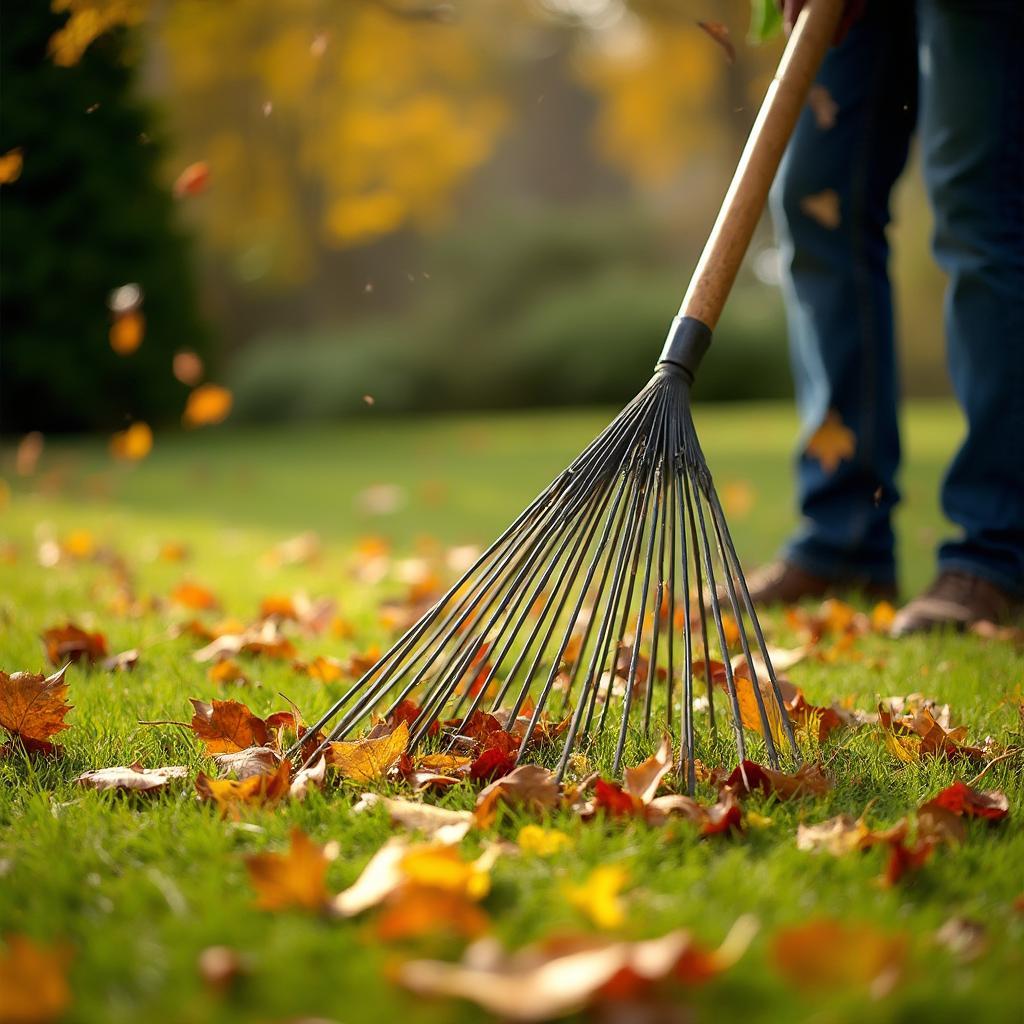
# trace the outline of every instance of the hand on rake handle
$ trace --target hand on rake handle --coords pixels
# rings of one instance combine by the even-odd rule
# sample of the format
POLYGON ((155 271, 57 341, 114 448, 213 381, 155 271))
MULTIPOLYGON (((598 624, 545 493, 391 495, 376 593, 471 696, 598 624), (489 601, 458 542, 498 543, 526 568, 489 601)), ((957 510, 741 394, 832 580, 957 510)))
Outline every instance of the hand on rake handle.
MULTIPOLYGON (((841 43, 851 27, 864 13, 866 5, 866 0, 846 0, 845 7, 833 40, 834 45, 841 43)), ((806 4, 807 0, 777 0, 782 10, 785 29, 788 35, 792 30, 799 14, 806 4)))

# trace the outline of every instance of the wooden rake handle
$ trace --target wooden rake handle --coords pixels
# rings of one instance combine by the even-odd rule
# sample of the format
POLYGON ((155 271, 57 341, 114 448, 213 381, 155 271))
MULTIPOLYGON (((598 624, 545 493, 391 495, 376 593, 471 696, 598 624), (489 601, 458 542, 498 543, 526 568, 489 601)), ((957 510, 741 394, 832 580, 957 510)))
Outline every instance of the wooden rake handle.
POLYGON ((678 314, 696 319, 712 330, 716 325, 763 210, 771 184, 819 67, 834 37, 844 5, 844 0, 809 0, 799 16, 774 77, 768 89, 713 228, 699 260, 678 314))

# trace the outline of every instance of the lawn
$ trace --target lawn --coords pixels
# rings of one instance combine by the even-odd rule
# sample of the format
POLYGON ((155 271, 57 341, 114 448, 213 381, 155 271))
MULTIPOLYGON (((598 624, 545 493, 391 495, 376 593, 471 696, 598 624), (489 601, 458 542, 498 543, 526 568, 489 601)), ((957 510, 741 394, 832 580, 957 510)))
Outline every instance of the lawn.
MULTIPOLYGON (((188 698, 237 699, 262 716, 295 702, 312 720, 345 685, 316 682, 284 660, 246 660, 249 686, 216 684, 191 656, 199 644, 167 627, 192 616, 162 601, 184 578, 201 584, 221 599, 222 611, 199 617, 253 620, 264 597, 301 591, 335 598, 352 635, 294 636, 301 657, 348 656, 389 638, 377 615, 382 594, 400 593, 404 558, 436 558, 445 545, 486 543, 606 420, 605 411, 379 421, 369 407, 359 420, 345 425, 260 432, 226 429, 158 437, 151 457, 137 465, 113 464, 100 441, 49 443, 33 476, 17 478, 9 450, 0 469, 10 488, 0 525, 0 670, 44 670, 40 631, 68 620, 104 632, 112 652, 138 647, 139 663, 130 674, 74 665, 68 670, 70 713, 61 757, 7 756, 0 764, 0 931, 70 948, 68 1021, 285 1021, 311 1017, 362 1022, 477 1020, 486 1016, 468 1003, 412 996, 393 981, 399 964, 412 956, 456 960, 464 944, 444 934, 391 943, 379 938, 374 911, 346 921, 304 910, 258 910, 244 857, 260 851, 283 851, 293 827, 340 848, 326 875, 332 893, 349 886, 395 829, 381 811, 353 812, 364 785, 349 781, 230 820, 197 801, 191 777, 214 769, 195 736, 179 727, 140 725, 140 721, 189 719, 188 698), (85 791, 73 782, 83 770, 134 763, 188 766, 190 779, 149 797, 85 791), (204 981, 196 960, 208 946, 228 946, 240 956, 243 974, 224 992, 204 981), (272 555, 278 544, 312 530, 323 544, 318 559, 288 565, 272 555), (356 549, 369 536, 389 546, 389 575, 369 582, 356 549), (122 557, 143 610, 126 615, 109 551, 122 557)), ((636 940, 688 927, 702 946, 717 946, 740 915, 753 914, 760 929, 738 964, 704 984, 659 987, 664 1020, 827 1021, 1020 1020, 1024 873, 1021 760, 1012 756, 993 764, 978 787, 1003 790, 1010 802, 1009 818, 994 824, 970 819, 962 845, 942 848, 891 887, 881 885, 886 849, 835 857, 796 849, 796 828, 846 813, 888 827, 957 779, 970 780, 980 765, 941 757, 901 760, 873 726, 834 732, 818 752, 834 785, 826 795, 788 800, 757 794, 744 799, 745 832, 704 838, 684 819, 653 828, 636 819, 582 821, 570 810, 553 811, 542 823, 568 835, 568 847, 547 857, 507 852, 496 861, 483 905, 493 934, 512 949, 559 932, 599 930, 565 895, 604 863, 623 867, 625 919, 612 932, 636 940), (779 932, 821 918, 865 926, 862 949, 878 934, 905 946, 905 961, 885 995, 865 982, 794 980, 775 963, 779 932), (953 917, 973 921, 975 942, 959 946, 936 936, 953 917)), ((868 631, 834 657, 806 657, 786 673, 816 705, 840 700, 869 713, 881 697, 921 693, 951 707, 952 724, 967 726, 967 742, 999 749, 1023 746, 1021 651, 1009 642, 952 634, 895 643, 868 631)), ((770 557, 793 520, 789 465, 795 423, 790 411, 768 406, 697 408, 696 422, 745 561, 770 557)), ((903 584, 908 591, 928 582, 934 545, 944 528, 937 504, 938 480, 962 427, 950 405, 913 405, 906 415, 904 498, 899 520, 903 584)), ((461 843, 467 854, 540 819, 513 807, 461 843)), ((451 808, 473 808, 478 786, 465 782, 428 799, 451 808)), ((795 646, 794 625, 780 612, 765 617, 773 643, 795 646)), ((378 782, 368 788, 411 797, 408 787, 378 782)), ((635 737, 627 764, 650 753, 635 737)), ((592 766, 609 774, 611 764, 598 753, 592 766)))

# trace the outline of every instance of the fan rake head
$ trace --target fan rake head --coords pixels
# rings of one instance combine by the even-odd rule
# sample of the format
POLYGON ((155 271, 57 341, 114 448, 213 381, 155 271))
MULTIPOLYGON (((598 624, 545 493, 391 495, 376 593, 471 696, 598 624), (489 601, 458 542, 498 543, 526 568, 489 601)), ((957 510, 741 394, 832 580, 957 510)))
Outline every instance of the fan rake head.
POLYGON ((712 654, 720 656, 723 691, 740 760, 747 758, 748 726, 754 725, 772 766, 778 768, 780 738, 797 754, 792 728, 732 539, 693 425, 690 404, 691 374, 710 339, 705 327, 695 346, 692 328, 683 347, 671 337, 653 378, 611 423, 503 532, 475 563, 312 727, 313 734, 331 724, 325 743, 345 738, 411 698, 419 709, 410 727, 410 750, 426 743, 455 744, 461 723, 479 709, 529 718, 517 756, 521 760, 544 714, 560 720, 562 748, 556 775, 561 779, 574 749, 615 728, 614 771, 619 769, 631 722, 650 735, 655 715, 679 739, 683 782, 692 793, 695 783, 695 705, 695 677, 705 677, 708 729, 717 729, 712 654), (742 651, 747 669, 741 679, 730 664, 730 641, 742 651))

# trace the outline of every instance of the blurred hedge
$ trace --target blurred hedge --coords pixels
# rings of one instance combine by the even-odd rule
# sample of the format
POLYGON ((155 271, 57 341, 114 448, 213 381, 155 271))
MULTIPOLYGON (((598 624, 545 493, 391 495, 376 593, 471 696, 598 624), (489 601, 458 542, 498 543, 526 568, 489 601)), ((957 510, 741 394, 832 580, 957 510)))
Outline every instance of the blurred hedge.
MULTIPOLYGON (((590 213, 539 217, 507 215, 440 243, 425 262, 432 268, 411 311, 300 335, 270 335, 240 351, 230 375, 237 417, 259 421, 332 418, 357 412, 367 393, 384 412, 622 403, 634 394, 649 376, 685 284, 685 259, 678 271, 666 269, 672 255, 650 227, 616 215, 590 213)), ((700 401, 783 397, 791 394, 782 306, 777 292, 745 277, 737 287, 700 374, 695 394, 700 401)))

